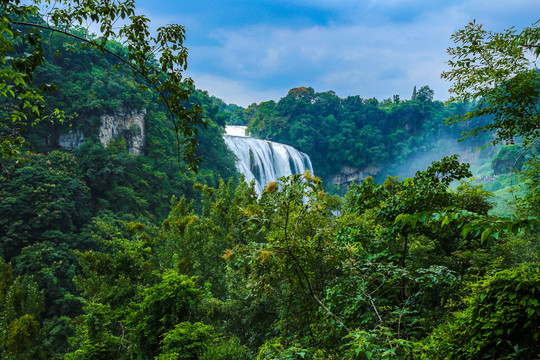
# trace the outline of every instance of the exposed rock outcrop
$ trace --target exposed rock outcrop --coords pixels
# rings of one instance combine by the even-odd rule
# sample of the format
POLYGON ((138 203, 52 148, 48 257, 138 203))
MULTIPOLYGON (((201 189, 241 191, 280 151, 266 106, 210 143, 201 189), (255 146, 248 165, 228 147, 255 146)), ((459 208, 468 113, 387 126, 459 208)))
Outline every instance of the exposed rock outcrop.
POLYGON ((145 137, 144 118, 146 114, 146 110, 144 109, 140 111, 127 111, 121 110, 111 115, 105 115, 101 117, 101 123, 98 136, 101 143, 106 147, 110 142, 113 139, 120 135, 126 140, 129 153, 138 155, 142 154, 145 137))
MULTIPOLYGON (((142 154, 145 138, 145 124, 144 120, 146 113, 145 109, 138 111, 139 110, 126 111, 122 109, 111 115, 105 115, 101 116, 100 126, 98 132, 98 138, 104 147, 108 146, 111 140, 121 135, 126 141, 127 149, 130 154, 140 155, 142 154)), ((85 140, 85 135, 81 130, 77 130, 69 133, 63 133, 58 136, 58 145, 64 148, 72 150, 82 145, 85 140)))
POLYGON ((80 146, 84 143, 85 138, 83 132, 77 129, 76 131, 68 133, 61 134, 59 135, 58 144, 62 147, 71 150, 76 148, 80 146))
POLYGON ((380 170, 379 168, 371 167, 361 169, 352 167, 345 166, 341 168, 339 173, 330 178, 330 182, 334 185, 338 186, 343 187, 347 186, 354 182, 358 184, 362 182, 367 176, 373 176, 377 174, 380 170))

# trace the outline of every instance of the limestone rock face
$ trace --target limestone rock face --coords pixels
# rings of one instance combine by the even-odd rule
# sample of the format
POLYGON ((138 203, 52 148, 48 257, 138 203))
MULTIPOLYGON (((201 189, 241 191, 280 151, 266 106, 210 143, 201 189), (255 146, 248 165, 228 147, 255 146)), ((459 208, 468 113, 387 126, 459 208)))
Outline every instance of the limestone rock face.
POLYGON ((100 141, 105 148, 109 144, 111 140, 120 135, 126 140, 128 150, 130 154, 140 155, 142 153, 145 137, 144 118, 146 114, 146 110, 144 109, 140 111, 135 110, 129 111, 120 110, 112 115, 103 115, 101 118, 101 123, 98 135, 100 141))
POLYGON ((363 168, 363 169, 346 166, 341 168, 339 173, 330 178, 331 183, 337 186, 344 187, 349 185, 353 182, 357 183, 361 183, 367 176, 373 176, 377 174, 380 169, 373 167, 363 168))
MULTIPOLYGON (((145 124, 144 120, 146 113, 145 109, 138 111, 139 110, 126 111, 122 109, 111 115, 105 115, 101 116, 100 127, 98 133, 98 138, 104 147, 108 146, 111 140, 120 135, 126 140, 127 148, 130 154, 138 155, 142 154, 145 138, 145 124)), ((69 150, 75 149, 83 144, 85 140, 85 135, 78 128, 76 131, 60 134, 58 138, 58 145, 69 150)))
POLYGON ((60 134, 58 144, 62 147, 71 150, 76 148, 80 146, 84 143, 85 138, 83 133, 79 130, 77 129, 75 132, 60 134))

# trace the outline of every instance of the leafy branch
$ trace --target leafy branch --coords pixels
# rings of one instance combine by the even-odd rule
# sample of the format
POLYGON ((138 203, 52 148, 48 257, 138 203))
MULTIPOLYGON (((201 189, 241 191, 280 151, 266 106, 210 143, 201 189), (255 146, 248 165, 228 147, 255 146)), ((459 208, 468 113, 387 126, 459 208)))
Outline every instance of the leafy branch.
MULTIPOLYGON (((13 43, 17 37, 22 37, 34 52, 33 57, 20 60, 25 62, 26 67, 12 67, 16 73, 20 73, 27 80, 17 94, 30 94, 35 91, 32 86, 32 78, 36 67, 44 63, 42 30, 62 34, 80 42, 82 47, 88 47, 109 54, 131 69, 134 75, 143 77, 157 93, 161 101, 165 104, 169 119, 175 128, 179 164, 181 154, 188 162, 187 169, 197 171, 201 158, 196 154, 198 125, 207 126, 199 105, 189 103, 189 97, 194 85, 191 79, 182 77, 182 73, 187 67, 187 49, 182 45, 185 38, 185 27, 178 25, 170 25, 157 28, 157 36, 151 36, 148 25, 149 21, 145 16, 135 14, 133 0, 100 2, 93 0, 59 1, 53 4, 48 0, 42 2, 51 5, 46 14, 34 21, 38 11, 37 6, 20 5, 20 0, 9 2, 4 0, 0 3, 4 13, 0 35, 2 42, 6 44, 2 49, 2 62, 5 63, 6 54, 14 51, 13 43), (88 22, 100 24, 101 37, 90 39, 78 35, 71 30, 74 23, 81 25, 88 22), (106 48, 109 39, 122 38, 126 39, 126 44, 120 51, 126 50, 125 57, 106 48), (130 20, 116 31, 113 25, 120 20, 130 20), (26 34, 13 28, 15 25, 31 28, 26 34), (150 57, 157 53, 161 54, 156 62, 149 62, 150 57), (45 18, 48 22, 39 22, 41 18, 45 18)), ((37 94, 33 98, 37 104, 32 114, 34 124, 43 120, 39 111, 43 106, 43 98, 37 94)), ((20 113, 14 113, 16 119, 11 123, 18 124, 26 120, 20 113)), ((149 88, 140 85, 140 90, 145 91, 149 88)), ((42 0, 34 0, 34 4, 41 4, 42 0)), ((21 97, 13 96, 16 100, 21 97)))
POLYGON ((399 223, 404 226, 408 226, 413 229, 419 224, 426 224, 430 221, 441 222, 441 228, 452 223, 459 228, 461 228, 461 234, 463 238, 467 237, 470 233, 474 238, 480 236, 481 243, 491 240, 497 240, 500 234, 504 234, 511 233, 516 234, 522 231, 540 231, 540 220, 535 217, 531 217, 514 220, 513 219, 489 217, 465 210, 456 209, 450 206, 442 211, 434 212, 429 211, 412 214, 401 214, 396 217, 394 223, 399 223))

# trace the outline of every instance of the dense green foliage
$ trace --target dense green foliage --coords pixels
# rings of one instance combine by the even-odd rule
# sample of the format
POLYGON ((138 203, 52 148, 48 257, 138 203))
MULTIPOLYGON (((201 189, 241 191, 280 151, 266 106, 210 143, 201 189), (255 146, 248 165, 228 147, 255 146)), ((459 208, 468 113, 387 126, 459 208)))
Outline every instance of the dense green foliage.
POLYGON ((540 127, 538 123, 538 98, 540 94, 538 84, 540 75, 535 65, 530 59, 529 49, 533 50, 535 56, 539 56, 540 29, 536 26, 525 28, 519 33, 513 28, 500 32, 486 31, 482 25, 473 21, 463 29, 458 31, 451 37, 456 46, 448 49, 450 70, 442 74, 443 78, 453 82, 450 92, 455 95, 450 100, 480 99, 475 107, 465 114, 458 114, 453 118, 453 122, 471 122, 472 128, 465 134, 469 136, 487 132, 495 132, 496 136, 491 142, 513 142, 520 139, 527 145, 533 143, 537 140, 540 127), (493 116, 492 121, 482 124, 477 121, 485 116, 493 116))
POLYGON ((287 95, 278 102, 271 101, 252 105, 245 110, 245 116, 249 123, 248 131, 255 136, 292 145, 309 155, 318 175, 325 180, 340 173, 344 167, 351 167, 372 175, 379 173, 410 176, 414 174, 413 170, 402 170, 406 166, 413 169, 425 166, 438 156, 450 155, 449 151, 474 151, 475 146, 481 146, 484 139, 470 140, 459 148, 456 143, 463 129, 459 126, 446 127, 444 122, 447 117, 464 114, 470 107, 471 103, 454 103, 446 105, 439 101, 433 101, 433 92, 427 85, 414 92, 413 100, 401 100, 397 97, 380 102, 375 99, 363 99, 358 96, 350 96, 344 99, 340 98, 332 92, 317 93, 311 88, 304 87, 291 89, 287 95), (412 160, 431 153, 431 159, 418 166, 411 165, 412 160))
MULTIPOLYGON (((46 26, 38 17, 26 17, 35 10, 17 2, 8 6, 2 2, 2 41, 10 46, 2 47, 3 75, 16 76, 3 81, 5 93, 0 108, 2 130, 0 137, 3 157, 0 161, 0 257, 9 263, 2 265, 2 296, 0 350, 0 358, 52 358, 69 351, 68 337, 75 335, 76 326, 68 327, 68 320, 90 307, 79 299, 80 292, 73 280, 83 269, 75 251, 99 250, 100 245, 92 233, 97 230, 95 217, 109 219, 137 219, 146 223, 158 223, 168 215, 171 195, 184 196, 191 199, 201 196, 192 188, 197 182, 216 187, 220 177, 236 177, 234 162, 221 137, 226 116, 206 93, 188 88, 189 80, 176 90, 167 88, 168 97, 164 103, 161 94, 153 88, 141 93, 141 88, 153 85, 150 73, 134 75, 115 54, 129 57, 137 51, 114 41, 103 42, 104 47, 96 46, 98 40, 77 26, 69 27, 69 33, 52 29, 32 30, 19 22, 26 21, 46 26), (99 140, 99 129, 105 115, 112 117, 129 112, 144 113, 145 138, 142 156, 131 155, 129 150, 134 136, 140 135, 141 128, 120 133, 105 146, 99 140), (18 96, 36 103, 41 113, 15 112, 18 96), (61 136, 84 134, 84 143, 77 148, 59 146, 61 136), (49 121, 42 111, 62 108, 62 121, 49 121), (178 160, 178 134, 188 152, 195 151, 190 158, 178 160), (188 168, 202 155, 198 173, 181 173, 179 169, 188 168), (179 101, 173 114, 182 115, 178 123, 171 122, 170 101, 179 101), (26 55, 35 62, 23 68, 15 61, 23 61, 26 55), (10 84, 20 75, 26 80, 16 89, 10 84), (189 150, 191 137, 201 146, 196 150, 189 150), (196 133, 184 133, 182 127, 187 124, 196 133), (29 43, 28 39, 34 30, 36 34, 35 43, 29 43), (204 125, 197 118, 199 112, 205 115, 204 125), (40 92, 40 88, 52 88, 56 91, 40 92), (31 51, 39 52, 39 59, 31 56, 31 51), (85 43, 85 39, 95 41, 94 45, 85 43)), ((164 86, 176 76, 158 83, 164 86)), ((150 69, 156 62, 139 68, 150 69)), ((95 311, 102 315, 104 307, 95 311)), ((103 8, 105 12, 116 10, 103 8)))
POLYGON ((431 358, 471 359, 476 358, 535 358, 540 352, 540 329, 538 325, 540 318, 540 304, 537 291, 540 286, 540 270, 538 266, 530 265, 523 265, 512 269, 504 270, 487 277, 475 285, 474 293, 466 299, 467 308, 462 312, 455 314, 450 323, 440 328, 433 334, 434 346, 429 352, 431 358))
MULTIPOLYGON (((221 182, 218 189, 201 186, 203 206, 198 215, 184 199, 173 200, 171 213, 159 228, 136 223, 119 223, 110 218, 95 220, 95 237, 101 249, 79 253, 83 273, 75 279, 83 297, 84 313, 76 320, 77 332, 71 343, 75 350, 67 358, 84 358, 97 351, 105 357, 164 358, 225 358, 219 347, 227 348, 233 359, 257 358, 417 358, 450 353, 437 350, 455 345, 452 351, 470 351, 458 344, 471 340, 471 329, 478 329, 474 312, 479 301, 501 311, 483 310, 484 324, 478 336, 479 350, 501 354, 516 351, 527 358, 534 358, 537 351, 534 332, 538 325, 534 293, 538 291, 538 249, 537 232, 502 233, 486 242, 482 233, 472 231, 463 235, 462 229, 478 218, 470 217, 462 222, 450 221, 444 216, 414 224, 394 220, 400 215, 434 213, 449 208, 485 217, 490 207, 488 194, 467 183, 452 192, 446 187, 451 181, 469 175, 468 168, 453 158, 446 158, 412 178, 378 185, 369 180, 351 189, 344 201, 325 193, 318 178, 297 175, 269 184, 260 200, 246 183, 221 182), (522 321, 525 328, 534 330, 525 337, 511 331, 503 346, 491 343, 498 338, 488 333, 488 325, 496 331, 515 321, 522 321), (447 327, 462 329, 447 332, 447 327)), ((522 331, 519 325, 510 328, 522 331)))
MULTIPOLYGON (((166 115, 174 127, 178 154, 182 154, 187 161, 187 167, 195 171, 200 160, 196 155, 198 125, 206 125, 199 106, 188 101, 194 82, 189 78, 183 78, 182 72, 187 69, 187 50, 183 45, 185 28, 176 24, 159 27, 151 36, 147 17, 135 14, 134 0, 108 2, 58 1, 50 6, 48 1, 35 0, 24 4, 20 0, 10 1, 2 0, 0 4, 1 15, 0 24, 0 53, 2 66, 0 96, 6 99, 7 105, 0 124, 0 149, 3 157, 18 157, 26 142, 23 136, 28 127, 35 125, 46 119, 64 120, 65 109, 51 108, 42 95, 55 88, 54 82, 39 83, 35 80, 37 68, 46 62, 45 44, 51 46, 55 55, 89 49, 105 58, 104 53, 129 70, 132 76, 145 80, 136 85, 139 91, 152 89, 166 108, 166 115), (83 23, 92 23, 99 28, 100 36, 96 37, 81 27, 83 23), (123 46, 108 41, 123 38, 123 46), (44 7, 45 14, 41 13, 40 6, 44 7), (119 20, 123 25, 114 26, 119 20)), ((83 87, 88 84, 79 81, 78 86, 83 87)))
MULTIPOLYGON (((431 150, 423 149, 433 135, 457 138, 465 122, 443 129, 444 117, 459 114, 464 120, 484 106, 481 100, 447 105, 433 101, 433 92, 426 86, 414 91, 412 101, 340 98, 331 92, 317 94, 310 88, 293 89, 277 103, 268 101, 244 110, 192 89, 183 107, 205 114, 206 129, 188 116, 180 119, 196 133, 197 155, 203 155, 198 174, 178 172, 177 131, 155 91, 140 92, 148 83, 120 67, 113 53, 140 51, 112 41, 86 48, 68 35, 52 31, 46 41, 39 37, 39 66, 26 69, 33 83, 20 89, 24 93, 55 80, 59 91, 35 96, 33 101, 66 111, 62 124, 42 122, 4 142, 0 176, 0 359, 7 359, 336 359, 463 359, 478 358, 535 359, 539 357, 540 315, 539 171, 534 152, 520 158, 518 145, 501 146, 489 167, 505 181, 513 181, 508 168, 519 169, 523 196, 514 202, 518 210, 505 218, 490 214, 492 193, 470 180, 469 164, 459 162, 458 155, 446 156, 404 179, 390 176, 380 185, 370 177, 348 188, 344 197, 326 193, 321 180, 308 172, 269 182, 260 198, 245 181, 236 181, 233 160, 222 139, 224 123, 249 124, 252 132, 292 144, 312 155, 316 170, 327 177, 345 166, 364 168, 388 165, 392 157, 406 162, 412 154, 431 150), (145 109, 145 142, 141 155, 130 154, 131 140, 141 129, 128 129, 103 146, 98 133, 104 116, 145 109), (59 138, 70 133, 86 135, 83 144, 66 149, 59 146, 59 138), (28 142, 35 152, 22 155, 18 146, 28 142)), ((513 139, 523 137, 533 150, 538 129, 529 127, 532 117, 509 129, 498 115, 509 109, 504 106, 481 121, 513 139)), ((0 31, 1 51, 16 51, 8 46, 13 26, 5 17, 0 31)), ((13 112, 9 90, 0 110, 3 119, 13 112)), ((2 83, 9 85, 16 77, 9 66, 2 83)), ((494 84, 493 104, 505 97, 494 84)), ((8 129, 22 118, 2 122, 8 129)), ((470 147, 485 139, 470 139, 470 147)), ((22 52, 30 44, 18 44, 22 52)))

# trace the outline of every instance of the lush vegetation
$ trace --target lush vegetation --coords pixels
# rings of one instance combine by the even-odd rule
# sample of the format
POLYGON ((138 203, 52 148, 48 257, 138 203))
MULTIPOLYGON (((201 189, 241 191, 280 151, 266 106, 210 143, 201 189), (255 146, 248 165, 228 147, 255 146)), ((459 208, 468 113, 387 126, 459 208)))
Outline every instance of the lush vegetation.
POLYGON ((447 190, 450 182, 470 175, 468 166, 446 157, 412 178, 378 185, 369 180, 350 189, 344 200, 325 193, 318 177, 296 175, 269 185, 260 200, 246 183, 221 182, 217 189, 200 185, 203 200, 200 212, 184 199, 172 199, 170 215, 159 226, 133 221, 120 221, 107 213, 92 219, 92 238, 61 239, 55 244, 46 241, 25 247, 10 265, 3 264, 4 291, 5 356, 29 357, 38 353, 71 359, 106 358, 188 358, 225 359, 262 358, 421 358, 431 358, 448 354, 449 358, 506 357, 534 358, 538 353, 540 306, 535 295, 540 285, 538 234, 520 222, 514 230, 485 234, 490 222, 501 221, 488 215, 490 194, 466 182, 454 192, 447 190), (68 243, 78 249, 63 258, 61 245, 68 243), (12 339, 18 336, 20 347, 12 348, 12 339))
POLYGON ((466 124, 458 124, 451 126, 445 126, 445 119, 453 116, 465 114, 473 104, 469 103, 453 103, 446 105, 439 101, 433 101, 433 92, 427 85, 418 90, 414 89, 411 100, 400 100, 398 96, 380 102, 375 99, 363 99, 358 96, 352 96, 342 99, 332 92, 317 93, 311 88, 294 88, 278 102, 271 101, 252 105, 245 110, 245 117, 249 124, 248 131, 256 136, 293 145, 310 156, 318 175, 326 181, 341 172, 344 167, 354 168, 358 171, 373 175, 387 175, 413 176, 415 169, 427 166, 430 162, 444 155, 450 155, 450 151, 473 152, 477 146, 486 142, 483 138, 470 139, 458 146, 457 141, 466 124), (418 159, 419 164, 410 164, 418 159))
MULTIPOLYGON (((0 149, 3 157, 17 157, 26 143, 23 132, 44 120, 64 121, 66 114, 64 109, 50 107, 44 98, 45 94, 55 89, 57 85, 50 82, 36 82, 36 70, 46 63, 47 55, 46 46, 50 47, 55 56, 62 54, 92 49, 97 56, 113 58, 112 65, 116 68, 122 65, 135 77, 144 81, 137 84, 139 91, 153 90, 164 104, 167 117, 175 129, 177 152, 188 160, 187 168, 196 171, 200 158, 196 156, 198 125, 205 125, 200 107, 188 100, 193 86, 191 78, 183 78, 183 72, 187 67, 187 50, 183 45, 185 30, 182 26, 173 24, 157 28, 155 37, 150 34, 147 17, 135 14, 134 1, 130 0, 101 3, 81 1, 59 1, 50 6, 48 1, 35 0, 27 4, 19 0, 9 1, 3 0, 0 4, 2 16, 0 20, 0 49, 3 67, 0 94, 7 101, 6 112, 0 127, 0 149), (90 34, 88 30, 81 27, 83 23, 88 24, 94 23, 100 29, 100 37, 90 34), (122 39, 124 47, 117 43, 115 39, 122 39), (118 22, 122 22, 123 26, 114 26, 118 22)), ((138 101, 131 96, 124 97, 120 101, 138 101)), ((75 85, 75 95, 79 88, 89 84, 79 83, 75 85)), ((54 66, 53 71, 49 79, 54 79, 54 66)), ((79 65, 84 65, 85 61, 79 61, 79 65)), ((90 98, 90 104, 96 98, 90 98)), ((100 74, 94 73, 99 79, 100 74)))
MULTIPOLYGON (((0 35, 3 64, 2 151, 0 187, 0 359, 443 359, 537 359, 540 355, 540 271, 538 162, 534 150, 538 133, 537 113, 529 92, 540 91, 535 75, 522 62, 503 76, 494 68, 494 80, 482 94, 493 106, 480 121, 469 115, 487 108, 486 103, 474 101, 464 90, 480 83, 466 64, 467 50, 451 52, 457 59, 447 77, 469 80, 456 87, 456 103, 448 105, 433 101, 429 87, 422 87, 409 101, 341 98, 330 92, 319 94, 308 88, 292 89, 284 99, 240 109, 191 88, 173 123, 159 90, 139 91, 163 75, 151 72, 149 78, 124 70, 115 54, 139 51, 110 40, 81 48, 80 28, 61 33, 48 28, 31 43, 24 34, 32 35, 12 11, 4 16, 0 35), (309 153, 327 176, 343 166, 387 166, 392 156, 407 161, 432 135, 448 134, 457 138, 463 126, 479 126, 477 133, 494 131, 507 145, 498 149, 489 167, 501 178, 515 176, 524 196, 514 199, 516 211, 503 218, 492 214, 492 193, 468 179, 472 175, 468 164, 460 162, 457 156, 445 156, 407 178, 388 177, 381 185, 369 177, 340 196, 326 193, 321 179, 307 172, 269 183, 259 199, 250 185, 236 179, 233 161, 221 138, 226 123, 250 123, 251 131, 295 145, 309 153), (97 132, 103 116, 127 110, 146 110, 144 152, 138 156, 128 153, 129 141, 138 131, 120 134, 104 147, 97 132), (16 90, 34 102, 38 109, 63 109, 62 121, 51 124, 10 94, 10 84, 21 76, 27 80, 16 90), (71 132, 85 134, 84 144, 69 150, 59 147, 59 136, 71 132), (187 140, 187 159, 178 160, 177 142, 191 137, 199 144, 196 151, 187 140), (18 67, 17 62, 37 49, 40 56, 35 67, 18 67), (510 104, 519 101, 525 88, 528 94, 519 118, 510 104), (202 154, 198 174, 179 172, 194 162, 202 154), (42 94, 39 87, 53 80, 59 90, 42 94), (454 127, 443 128, 445 116, 454 116, 454 127), (204 124, 191 115, 205 114, 204 124), (521 171, 516 175, 507 175, 508 168, 521 171)), ((537 28, 491 36, 474 23, 453 38, 471 52, 500 50, 510 57, 538 43, 537 28)), ((486 139, 468 139, 470 147, 486 139)))

